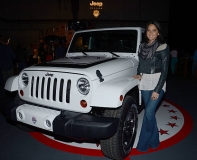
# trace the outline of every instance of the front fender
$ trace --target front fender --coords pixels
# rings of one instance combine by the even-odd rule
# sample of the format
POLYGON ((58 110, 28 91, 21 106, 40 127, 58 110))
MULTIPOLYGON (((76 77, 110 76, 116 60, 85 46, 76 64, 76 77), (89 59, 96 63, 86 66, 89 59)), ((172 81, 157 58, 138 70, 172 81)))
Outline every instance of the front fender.
POLYGON ((6 82, 5 87, 4 85, 4 89, 10 91, 11 92, 19 90, 18 89, 18 74, 17 76, 13 76, 9 78, 8 79, 6 82))
POLYGON ((123 97, 125 96, 127 92, 137 85, 138 85, 138 81, 137 80, 133 78, 127 77, 128 78, 123 78, 101 83, 98 87, 93 94, 91 101, 91 106, 103 107, 116 108, 121 106, 123 101, 120 100, 120 96, 123 95, 123 97))

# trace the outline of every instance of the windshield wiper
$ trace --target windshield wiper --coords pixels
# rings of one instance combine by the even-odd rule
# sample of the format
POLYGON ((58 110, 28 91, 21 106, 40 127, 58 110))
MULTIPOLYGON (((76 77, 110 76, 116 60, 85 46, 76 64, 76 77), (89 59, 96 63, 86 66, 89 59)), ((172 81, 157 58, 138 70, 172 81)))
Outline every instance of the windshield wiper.
POLYGON ((86 56, 87 56, 89 55, 84 52, 81 52, 86 56))
POLYGON ((120 56, 110 51, 109 53, 110 53, 115 56, 117 57, 121 57, 120 56))

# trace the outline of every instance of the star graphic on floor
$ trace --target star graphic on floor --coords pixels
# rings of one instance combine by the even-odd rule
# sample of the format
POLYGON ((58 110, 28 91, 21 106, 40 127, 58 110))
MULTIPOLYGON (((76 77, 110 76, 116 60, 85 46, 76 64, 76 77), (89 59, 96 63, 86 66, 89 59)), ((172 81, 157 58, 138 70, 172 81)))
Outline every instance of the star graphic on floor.
POLYGON ((171 126, 173 128, 175 126, 179 127, 175 124, 177 123, 171 123, 169 121, 167 125, 171 126))
POLYGON ((171 116, 170 115, 171 119, 176 119, 174 120, 181 119, 176 116, 171 116))
POLYGON ((163 107, 169 107, 171 105, 164 104, 163 107))
POLYGON ((172 110, 168 110, 169 112, 176 113, 177 111, 172 110))
POLYGON ((169 136, 168 131, 169 130, 164 130, 160 129, 160 131, 159 131, 161 135, 166 134, 168 134, 169 136))

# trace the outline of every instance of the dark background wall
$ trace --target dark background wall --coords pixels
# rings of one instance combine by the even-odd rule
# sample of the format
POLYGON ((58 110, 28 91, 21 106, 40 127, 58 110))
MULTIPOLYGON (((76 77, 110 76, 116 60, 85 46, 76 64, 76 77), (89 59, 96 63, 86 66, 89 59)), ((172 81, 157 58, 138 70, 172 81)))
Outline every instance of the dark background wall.
POLYGON ((68 20, 76 19, 83 20, 86 24, 90 21, 94 22, 96 28, 126 26, 139 26, 144 27, 147 22, 151 20, 157 20, 161 23, 164 33, 165 38, 170 45, 176 45, 181 47, 192 48, 196 43, 195 41, 191 41, 191 37, 195 38, 196 32, 195 18, 196 14, 193 14, 191 7, 195 2, 179 2, 171 0, 111 0, 93 1, 103 3, 102 9, 99 9, 100 15, 97 19, 93 15, 93 9, 90 8, 90 4, 93 0, 1 0, 0 11, 0 35, 7 35, 11 37, 11 42, 15 47, 16 43, 21 42, 28 46, 31 43, 37 43, 46 29, 54 31, 53 30, 60 29, 63 25, 66 31, 68 20))
POLYGON ((195 1, 175 1, 171 0, 170 2, 169 23, 169 31, 168 33, 169 43, 174 46, 178 46, 180 48, 185 48, 185 50, 189 51, 191 55, 193 54, 193 50, 197 47, 197 39, 196 41, 197 33, 197 25, 196 21, 197 15, 195 1))
MULTIPOLYGON (((54 19, 60 20, 61 19, 71 19, 73 16, 72 12, 77 9, 78 13, 78 19, 93 19, 92 13, 92 9, 90 9, 90 4, 92 0, 1 0, 0 11, 0 17, 9 20, 30 20, 41 19, 45 20, 54 19)), ((162 21, 168 21, 169 15, 169 8, 170 0, 99 0, 101 1, 92 1, 94 2, 102 2, 103 4, 100 15, 97 19, 123 20, 148 20, 152 18, 154 19, 158 19, 162 21)))

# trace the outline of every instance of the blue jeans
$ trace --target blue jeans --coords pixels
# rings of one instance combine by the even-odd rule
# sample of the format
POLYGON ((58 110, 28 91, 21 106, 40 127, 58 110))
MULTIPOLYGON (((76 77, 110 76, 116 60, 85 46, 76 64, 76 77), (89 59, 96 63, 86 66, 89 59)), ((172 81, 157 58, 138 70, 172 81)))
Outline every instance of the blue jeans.
POLYGON ((153 149, 158 147, 160 143, 159 138, 159 134, 156 120, 155 113, 158 105, 162 98, 164 94, 164 91, 162 90, 159 95, 158 99, 154 100, 151 99, 152 91, 143 90, 141 91, 143 100, 145 104, 145 109, 144 114, 141 131, 140 134, 138 143, 136 149, 140 151, 144 152, 148 151, 149 147, 153 148, 153 149))

